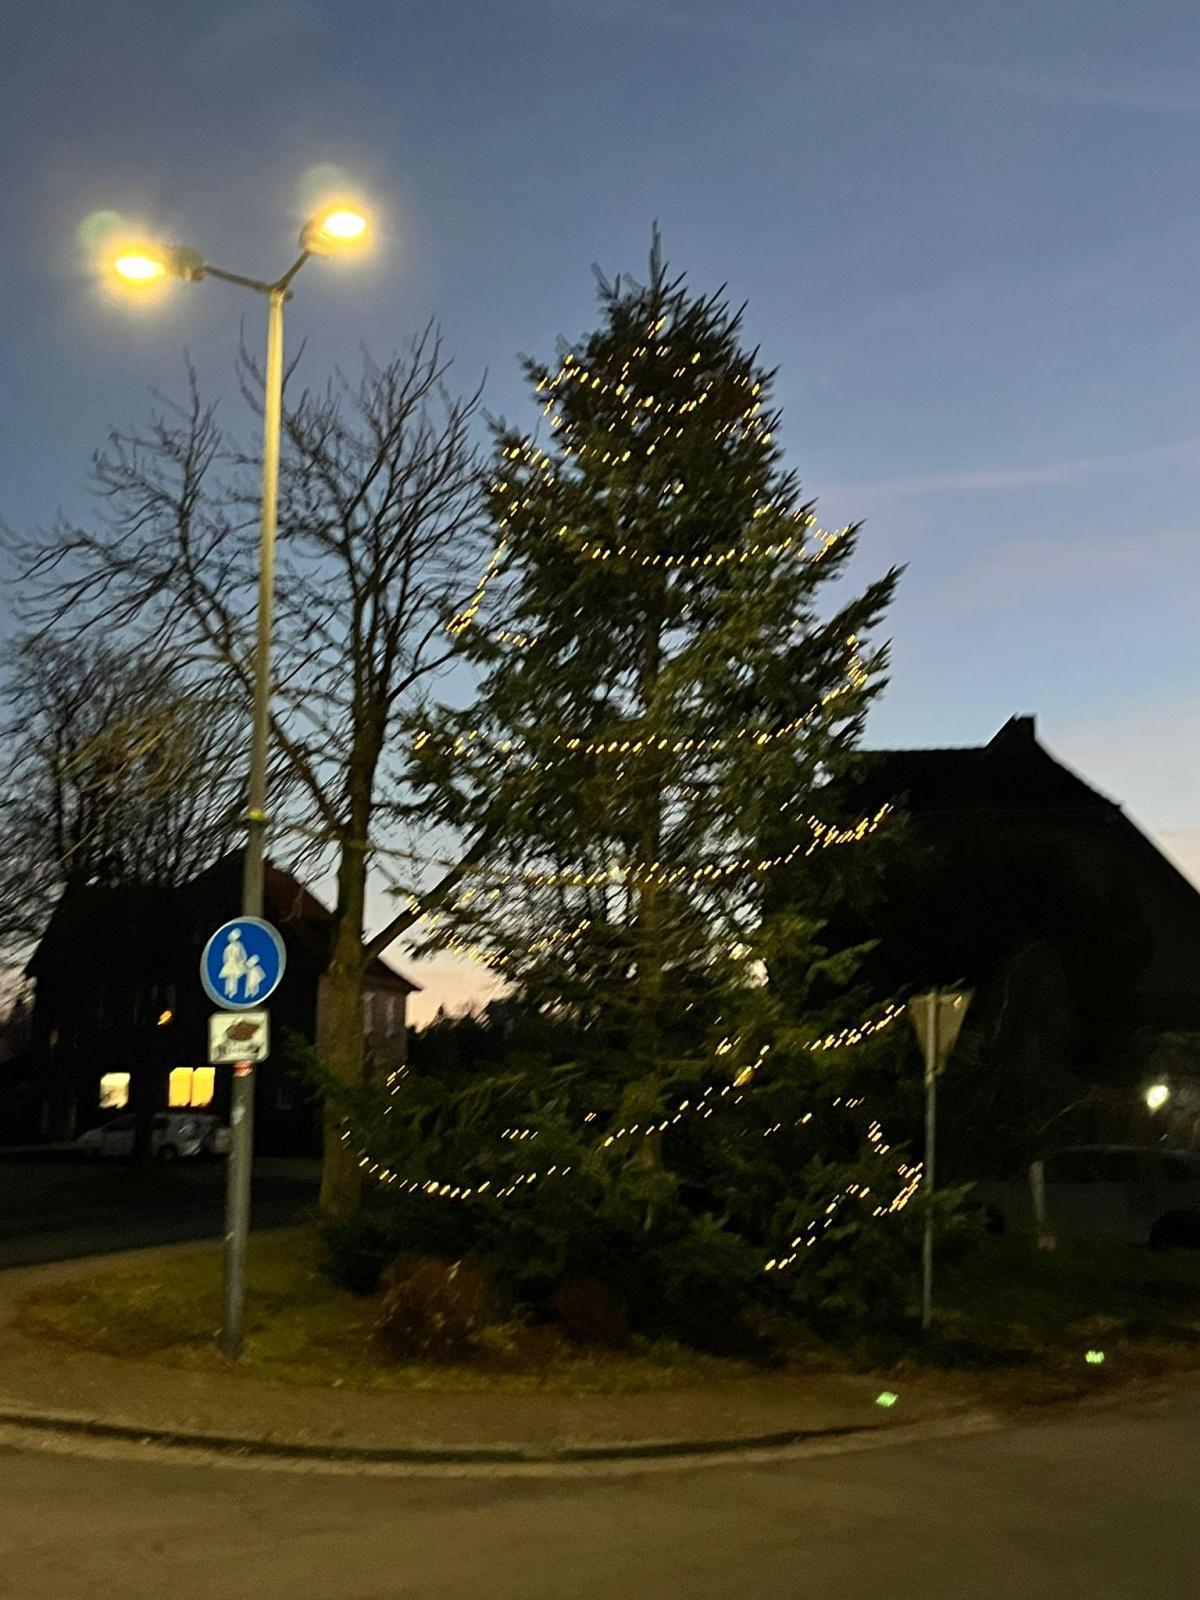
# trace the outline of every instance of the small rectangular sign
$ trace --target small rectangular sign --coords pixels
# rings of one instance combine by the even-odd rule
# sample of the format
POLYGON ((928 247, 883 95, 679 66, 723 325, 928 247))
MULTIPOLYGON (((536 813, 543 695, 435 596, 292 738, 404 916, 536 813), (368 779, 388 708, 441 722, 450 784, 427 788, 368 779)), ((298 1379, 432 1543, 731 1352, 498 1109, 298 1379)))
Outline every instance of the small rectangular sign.
POLYGON ((245 1062, 260 1062, 267 1059, 269 1048, 269 1013, 264 1011, 220 1012, 209 1017, 209 1061, 212 1065, 245 1062))

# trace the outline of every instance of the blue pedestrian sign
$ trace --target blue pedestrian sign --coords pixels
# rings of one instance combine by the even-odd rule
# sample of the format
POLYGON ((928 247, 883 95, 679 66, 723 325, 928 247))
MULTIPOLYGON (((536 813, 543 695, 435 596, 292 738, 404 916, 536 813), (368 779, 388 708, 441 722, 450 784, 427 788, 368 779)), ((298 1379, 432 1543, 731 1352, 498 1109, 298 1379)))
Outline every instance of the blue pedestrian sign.
POLYGON ((200 964, 201 982, 208 997, 219 1007, 233 1011, 258 1009, 279 985, 285 966, 285 951, 281 937, 273 926, 258 917, 241 917, 223 925, 211 936, 204 948, 200 964))

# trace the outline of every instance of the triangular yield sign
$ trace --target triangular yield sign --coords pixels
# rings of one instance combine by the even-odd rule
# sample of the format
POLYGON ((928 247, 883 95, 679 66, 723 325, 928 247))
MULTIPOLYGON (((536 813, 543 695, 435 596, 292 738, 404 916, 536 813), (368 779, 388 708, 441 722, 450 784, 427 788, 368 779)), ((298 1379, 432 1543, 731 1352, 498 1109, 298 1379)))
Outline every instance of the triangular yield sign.
MULTIPOLYGON (((972 997, 968 991, 935 991, 937 1027, 937 1052, 936 1071, 942 1069, 956 1041, 972 997)), ((913 1023, 924 1057, 928 1060, 930 1042, 929 1038, 931 1019, 930 994, 913 997, 908 1003, 907 1009, 913 1023)))

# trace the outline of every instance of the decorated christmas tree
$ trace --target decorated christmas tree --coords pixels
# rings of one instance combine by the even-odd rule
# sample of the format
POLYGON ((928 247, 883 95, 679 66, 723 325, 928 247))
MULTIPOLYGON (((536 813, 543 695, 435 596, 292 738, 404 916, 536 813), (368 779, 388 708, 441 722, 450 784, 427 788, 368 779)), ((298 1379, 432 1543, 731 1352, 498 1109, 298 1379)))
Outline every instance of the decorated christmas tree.
POLYGON ((867 642, 893 594, 894 570, 855 594, 844 581, 859 529, 823 530, 782 459, 770 372, 740 344, 740 313, 669 274, 655 241, 647 283, 601 282, 601 324, 552 366, 524 363, 546 423, 537 435, 499 427, 491 496, 496 551, 472 601, 453 625, 478 675, 474 703, 414 732, 425 782, 422 804, 454 828, 486 811, 501 818, 491 855, 423 927, 430 945, 472 956, 504 973, 521 1016, 502 1066, 466 1081, 398 1080, 384 1116, 350 1124, 365 1166, 392 1193, 462 1213, 450 1228, 459 1244, 492 1254, 533 1301, 579 1277, 600 1278, 643 1325, 706 1337, 713 1292, 729 1310, 796 1299, 811 1307, 849 1306, 879 1232, 914 1191, 920 1173, 891 1154, 868 1093, 882 1074, 871 1046, 898 1013, 855 982, 862 951, 828 949, 822 929, 842 896, 857 892, 885 812, 841 816, 833 797, 852 768, 866 710, 881 684, 884 650, 867 642))

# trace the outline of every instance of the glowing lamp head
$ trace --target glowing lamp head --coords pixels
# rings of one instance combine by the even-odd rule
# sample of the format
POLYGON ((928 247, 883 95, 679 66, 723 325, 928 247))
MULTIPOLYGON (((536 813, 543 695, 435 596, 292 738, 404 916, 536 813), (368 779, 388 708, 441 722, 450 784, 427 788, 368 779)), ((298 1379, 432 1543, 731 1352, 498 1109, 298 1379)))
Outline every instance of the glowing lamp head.
POLYGON ((359 213, 345 208, 331 212, 320 224, 320 232, 329 239, 339 242, 352 242, 359 239, 365 232, 367 227, 366 218, 359 213))
POLYGON ((1170 1096, 1170 1089, 1165 1083, 1156 1083, 1147 1088, 1145 1095, 1145 1102, 1150 1111, 1156 1111, 1166 1104, 1170 1096))
POLYGON ((126 288, 145 289, 160 283, 165 277, 174 277, 193 282, 202 279, 206 270, 202 254, 188 246, 157 244, 131 244, 120 248, 110 261, 111 272, 126 288))
POLYGON ((112 263, 113 272, 127 284, 138 286, 147 285, 165 276, 167 271, 166 263, 161 259, 142 251, 127 251, 118 256, 112 263))
POLYGON ((338 205, 313 216, 302 230, 300 242, 303 249, 314 254, 330 255, 354 250, 365 242, 369 226, 367 216, 358 208, 347 205, 338 205))

